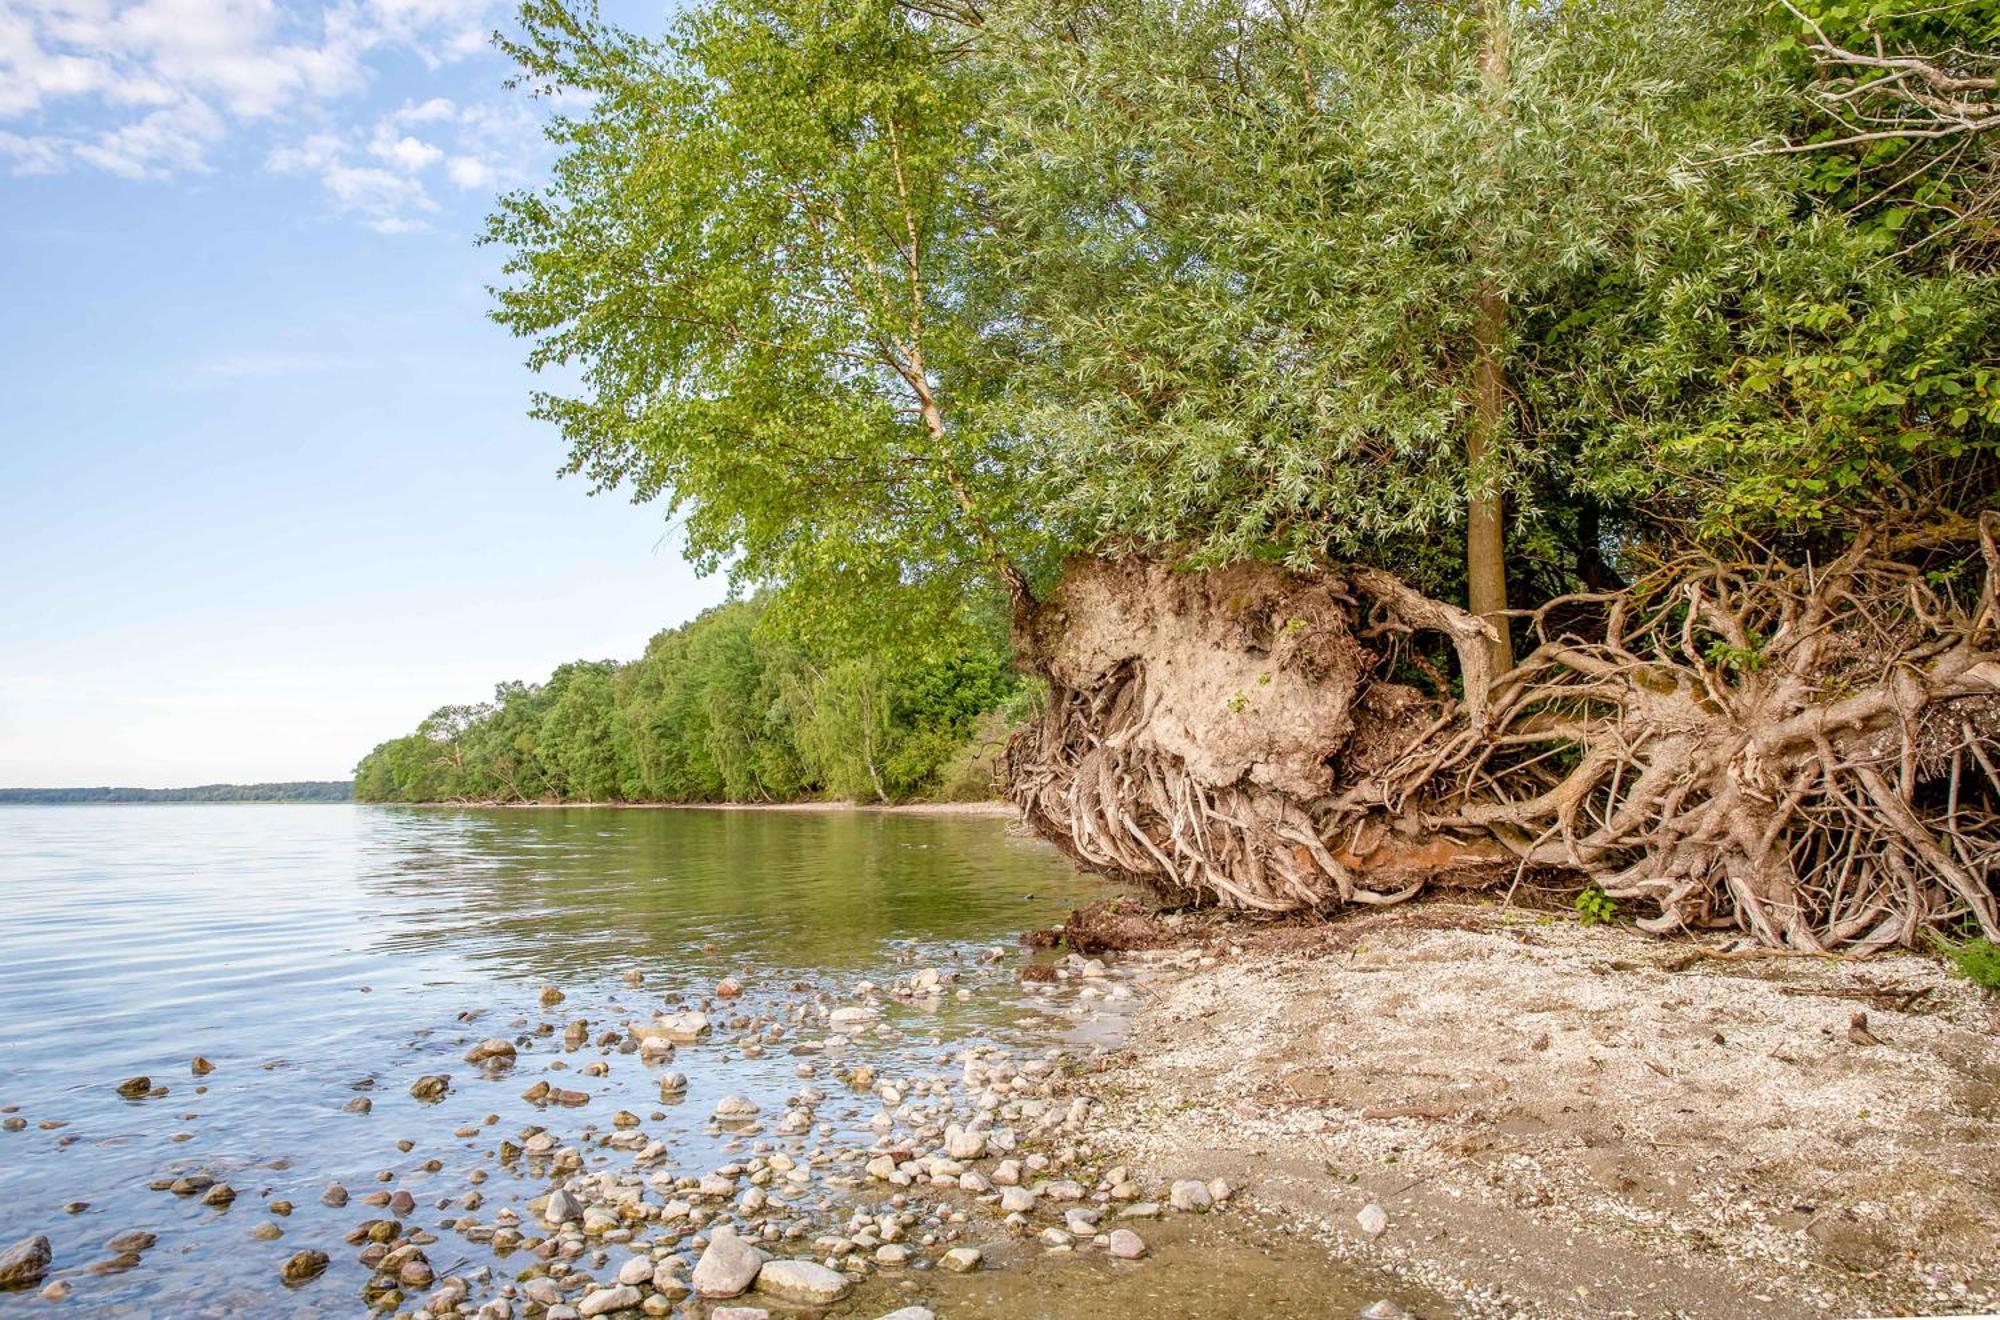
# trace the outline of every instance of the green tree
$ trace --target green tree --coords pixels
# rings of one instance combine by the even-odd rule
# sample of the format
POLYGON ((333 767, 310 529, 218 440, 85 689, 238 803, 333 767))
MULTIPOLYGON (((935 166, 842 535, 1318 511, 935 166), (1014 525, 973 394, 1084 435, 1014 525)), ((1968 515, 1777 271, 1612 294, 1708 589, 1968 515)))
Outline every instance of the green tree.
POLYGON ((1735 6, 1662 0, 1533 5, 1482 0, 1426 5, 1382 1, 1140 3, 1034 6, 1005 35, 1024 63, 1002 104, 1007 164, 999 192, 1016 236, 1010 267, 1041 351, 1018 381, 1027 428, 1050 439, 1061 507, 1079 523, 1161 546, 1190 546, 1211 562, 1271 555, 1301 569, 1343 557, 1385 563, 1437 590, 1465 590, 1489 614, 1508 598, 1496 549, 1503 505, 1514 512, 1513 553, 1568 525, 1583 439, 1609 419, 1538 409, 1579 365, 1533 334, 1570 335, 1609 290, 1629 298, 1676 262, 1689 236, 1753 199, 1781 196, 1779 165, 1734 154, 1769 135, 1769 101, 1752 68, 1759 32, 1735 6), (1455 528, 1471 538, 1457 566, 1441 563, 1434 543, 1455 528))
POLYGON ((684 17, 659 41, 623 33, 558 0, 529 0, 518 37, 505 42, 531 88, 587 93, 588 110, 555 119, 549 133, 561 152, 550 189, 503 197, 488 237, 510 249, 496 318, 533 342, 531 365, 578 367, 578 391, 537 395, 534 414, 558 425, 570 445, 570 472, 664 503, 684 524, 692 557, 707 569, 727 563, 740 580, 792 584, 794 604, 893 588, 947 618, 973 579, 995 582, 1024 602, 1041 539, 1023 485, 1034 455, 989 416, 1008 362, 989 336, 992 270, 974 258, 988 225, 970 174, 987 149, 979 111, 989 90, 982 65, 962 58, 957 30, 888 0, 721 0, 684 17))

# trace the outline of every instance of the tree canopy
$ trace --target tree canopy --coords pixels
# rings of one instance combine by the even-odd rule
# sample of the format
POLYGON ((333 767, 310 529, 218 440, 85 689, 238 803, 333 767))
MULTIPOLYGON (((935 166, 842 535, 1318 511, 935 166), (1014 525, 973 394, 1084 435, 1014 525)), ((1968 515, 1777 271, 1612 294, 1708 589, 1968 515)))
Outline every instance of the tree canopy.
POLYGON ((556 119, 553 183, 504 198, 488 236, 510 252, 496 315, 577 384, 536 398, 569 441, 571 471, 668 506, 703 565, 784 588, 783 609, 880 600, 891 589, 940 618, 978 582, 1024 598, 1068 555, 1140 548, 1208 561, 1374 562, 1444 596, 1480 594, 1463 539, 1483 518, 1504 529, 1505 576, 1475 609, 1533 603, 1692 541, 1836 544, 1862 522, 1950 523, 1991 492, 1996 318, 1986 259, 1991 167, 1980 132, 1939 133, 1932 76, 1963 81, 1959 119, 1988 103, 1993 6, 1980 3, 1907 18, 1893 4, 1595 0, 1541 6, 1496 0, 1007 0, 981 6, 866 0, 711 0, 649 40, 554 0, 532 0, 509 46, 532 90, 587 93, 587 107, 556 119))

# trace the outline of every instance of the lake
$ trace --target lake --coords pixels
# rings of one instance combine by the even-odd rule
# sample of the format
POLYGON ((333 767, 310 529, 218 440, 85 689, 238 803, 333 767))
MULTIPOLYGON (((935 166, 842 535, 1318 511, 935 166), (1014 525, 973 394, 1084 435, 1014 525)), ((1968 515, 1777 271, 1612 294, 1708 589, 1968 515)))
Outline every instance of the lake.
MULTIPOLYGON (((549 1169, 496 1157, 496 1146, 546 1125, 607 1161, 613 1113, 624 1109, 688 1176, 772 1147, 708 1117, 726 1094, 748 1096, 775 1116, 808 1084, 823 1089, 800 1155, 877 1136, 885 1102, 833 1078, 836 1054, 920 1091, 969 1045, 1023 1055, 1116 1029, 1113 999, 1078 1000, 1068 987, 1022 987, 1017 935, 1107 891, 1002 818, 853 812, 562 809, 497 811, 331 806, 174 805, 0 808, 0 1158, 1 1247, 37 1231, 52 1240, 55 1279, 92 1315, 357 1315, 371 1274, 342 1236, 368 1215, 366 1193, 409 1192, 402 1216, 442 1236, 428 1251, 438 1276, 486 1267, 502 1282, 535 1260, 445 1235, 471 1202, 481 1223, 550 1189, 549 1169), (601 1031, 705 1001, 721 1031, 678 1052, 686 1095, 663 1098, 658 1073, 601 1031), (826 1009, 923 967, 945 970, 951 991, 915 1002, 887 999, 881 1028, 820 1054, 826 1009), (489 1076, 463 1059, 468 1045, 492 1036, 521 1041, 520 1066, 489 1076), (279 1286, 280 1264, 306 1247, 328 1251, 333 1265, 304 1288, 279 1286), (521 1094, 537 1078, 589 1093, 588 1109, 556 1111, 521 1094), (163 1186, 188 1174, 229 1183, 236 1200, 220 1208, 163 1186), (105 1245, 130 1229, 157 1236, 135 1261, 105 1245), (449 1075, 449 1091, 432 1104, 409 1093, 422 1074, 449 1075), (579 1020, 597 1047, 565 1048, 558 1033, 579 1020), (154 1092, 127 1099, 118 1084, 147 1076, 154 1092), (712 998, 724 976, 742 983, 741 999, 712 998), (345 1207, 321 1203, 336 1180, 353 1196, 345 1207)), ((951 1315, 1092 1313, 1129 1286, 1101 1268, 1051 1277, 1042 1266, 1033 1306, 990 1270, 977 1288, 931 1275, 875 1279, 837 1313, 870 1316, 945 1288, 951 1315)), ((1265 1248, 1216 1239, 1197 1253, 1166 1250, 1141 1287, 1197 1297, 1220 1280, 1237 1301, 1285 1275, 1265 1248)), ((795 1232, 843 1213, 830 1156, 801 1193, 795 1232)), ((0 1294, 0 1313, 46 1311, 33 1289, 0 1294)))

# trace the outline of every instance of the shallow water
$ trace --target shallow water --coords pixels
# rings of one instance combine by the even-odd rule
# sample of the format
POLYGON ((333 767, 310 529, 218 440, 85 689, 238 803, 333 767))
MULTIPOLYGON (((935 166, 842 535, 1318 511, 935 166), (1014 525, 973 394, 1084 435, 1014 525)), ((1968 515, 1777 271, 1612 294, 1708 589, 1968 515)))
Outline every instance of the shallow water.
MULTIPOLYGON (((707 995, 725 973, 745 982, 745 998, 723 1012, 775 1016, 813 991, 846 996, 866 977, 883 983, 919 964, 959 969, 967 997, 897 1005, 866 1056, 887 1074, 948 1073, 951 1050, 989 1041, 1027 1052, 1078 1034, 1081 1006, 1019 989, 1013 937, 1103 890, 1000 819, 870 814, 606 810, 466 811, 324 806, 173 806, 0 808, 0 1109, 28 1126, 0 1134, 0 1246, 39 1231, 55 1244, 54 1278, 75 1286, 68 1308, 95 1314, 359 1314, 367 1275, 340 1236, 365 1217, 364 1192, 407 1188, 418 1200, 412 1219, 441 1233, 473 1170, 485 1171, 486 1213, 546 1191, 547 1179, 495 1163, 496 1142, 548 1117, 518 1094, 536 1076, 593 1096, 562 1121, 608 1127, 621 1105, 649 1117, 645 1131, 668 1142, 676 1171, 702 1173, 741 1148, 705 1121, 723 1094, 747 1093, 775 1114, 802 1084, 785 1049, 754 1058, 726 1038, 684 1048, 674 1065, 691 1077, 685 1101, 662 1105, 655 1074, 628 1055, 535 1044, 534 1026, 587 1018, 596 1032, 707 995), (147 1185, 196 1168, 230 1181, 239 1199, 220 1211, 147 1185), (491 1079, 461 1059, 468 1043, 491 1035, 525 1040, 522 1069, 491 1079), (328 1250, 334 1267, 307 1288, 281 1289, 277 1266, 302 1246, 328 1250), (107 1239, 134 1228, 159 1235, 136 1268, 99 1274, 107 1239), (436 1105, 412 1099, 408 1084, 422 1073, 450 1073, 453 1089, 436 1105), (141 1073, 170 1094, 126 1101, 116 1085, 141 1073), (319 1195, 336 1178, 355 1195, 348 1208, 323 1207, 319 1195), (285 1230, 277 1241, 252 1240, 250 1229, 271 1221, 285 1230), (1003 963, 976 961, 989 945, 1011 946, 1003 963), (546 985, 567 995, 558 1008, 537 1006, 546 985), (371 1114, 344 1112, 357 1094, 373 1099, 371 1114), (205 1079, 189 1071, 195 1054, 217 1065, 205 1079), (293 1214, 272 1219, 272 1200, 293 1201, 293 1214), (606 1076, 579 1075, 601 1057, 606 1076)), ((949 1314, 1066 1314, 1153 1296, 1172 1280, 1199 1310, 1202 1280, 1167 1249, 1152 1274, 1036 1261, 1011 1285, 1006 1274, 873 1281, 842 1313, 921 1294, 949 1314)), ((824 1079, 818 1120, 863 1139, 880 1103, 824 1079)), ((1209 1244, 1205 1259, 1244 1258, 1249 1273, 1298 1299, 1301 1263, 1272 1268, 1252 1244, 1209 1244)), ((447 1234, 428 1252, 440 1275, 486 1263, 504 1280, 521 1268, 447 1234)), ((1315 1271, 1305 1293, 1347 1303, 1347 1285, 1315 1271)), ((0 1314, 47 1308, 30 1292, 0 1293, 0 1314)))

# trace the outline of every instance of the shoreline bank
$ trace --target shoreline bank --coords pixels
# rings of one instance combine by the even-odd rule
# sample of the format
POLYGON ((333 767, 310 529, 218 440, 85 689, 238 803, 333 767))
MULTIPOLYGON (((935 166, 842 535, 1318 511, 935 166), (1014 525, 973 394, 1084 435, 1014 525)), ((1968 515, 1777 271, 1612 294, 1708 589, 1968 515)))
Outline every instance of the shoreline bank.
POLYGON ((1096 1077, 1104 1147, 1139 1167, 1198 1164, 1242 1187, 1246 1202, 1342 1263, 1386 1272, 1451 1299, 1454 1314, 1478 1316, 1822 1316, 1993 1311, 2000 1302, 2000 1004, 1930 960, 1910 955, 1857 960, 1721 956, 1693 945, 1487 905, 1439 901, 1319 927, 1189 923, 1188 944, 1134 956, 1158 966, 1124 1048, 1096 1077))

